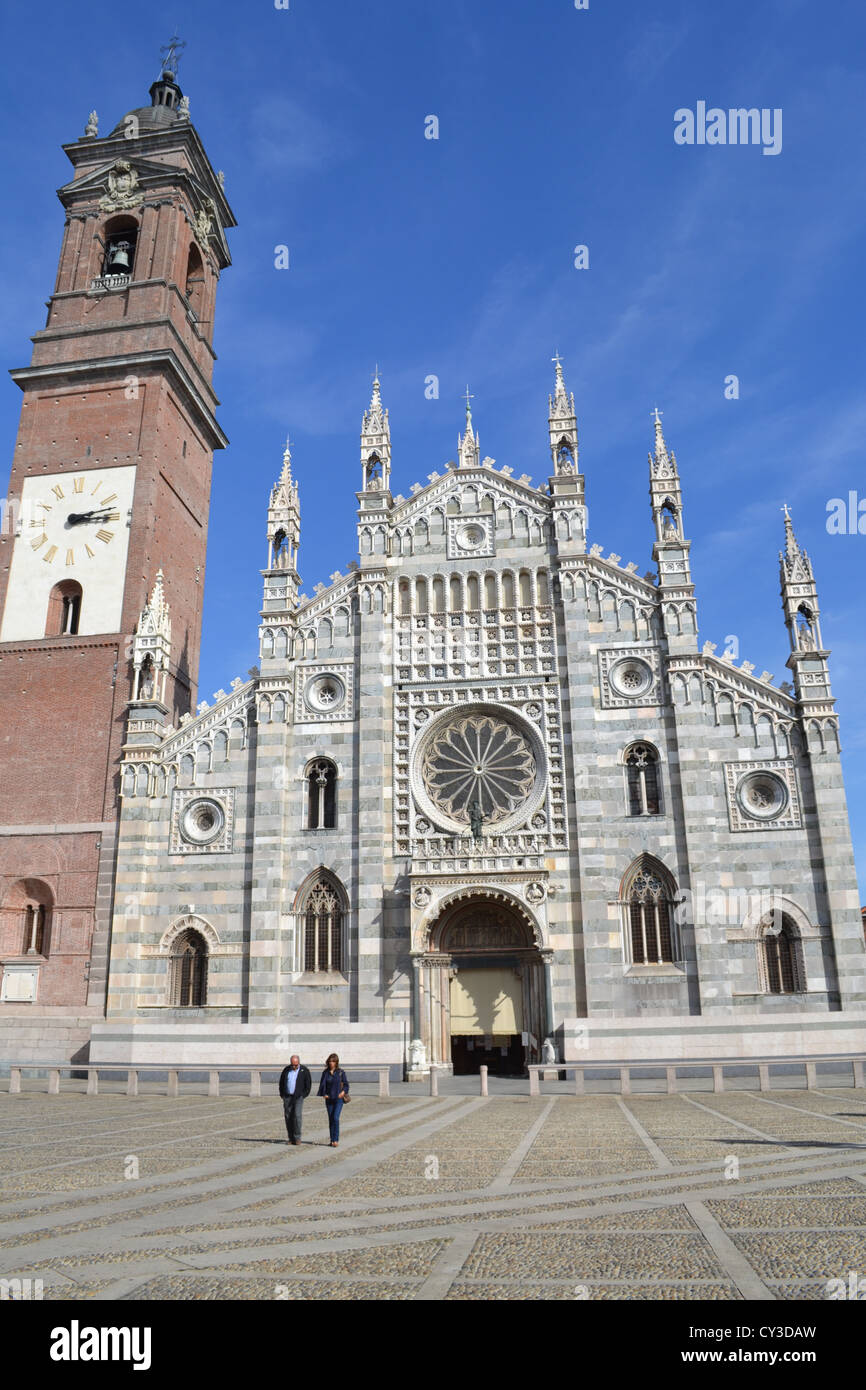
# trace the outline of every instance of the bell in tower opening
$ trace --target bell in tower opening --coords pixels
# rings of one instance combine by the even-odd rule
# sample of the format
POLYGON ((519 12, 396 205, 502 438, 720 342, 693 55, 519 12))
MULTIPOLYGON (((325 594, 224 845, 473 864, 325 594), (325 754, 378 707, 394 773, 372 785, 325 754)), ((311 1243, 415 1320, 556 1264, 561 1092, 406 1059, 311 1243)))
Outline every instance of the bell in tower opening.
POLYGON ((109 248, 107 262, 107 273, 129 275, 131 266, 130 256, 131 248, 130 242, 124 238, 113 243, 109 248))

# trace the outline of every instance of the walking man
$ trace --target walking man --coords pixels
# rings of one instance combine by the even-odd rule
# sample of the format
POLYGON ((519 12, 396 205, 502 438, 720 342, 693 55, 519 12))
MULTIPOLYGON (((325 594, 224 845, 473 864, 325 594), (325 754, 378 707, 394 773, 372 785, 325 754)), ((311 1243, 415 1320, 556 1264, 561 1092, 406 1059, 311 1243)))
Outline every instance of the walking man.
POLYGON ((283 1100, 284 1113, 289 1145, 296 1146, 300 1142, 301 1134, 303 1102, 309 1094, 311 1087, 311 1075, 307 1067, 302 1066, 298 1055, 291 1055, 290 1063, 281 1074, 279 1082, 279 1093, 283 1100))

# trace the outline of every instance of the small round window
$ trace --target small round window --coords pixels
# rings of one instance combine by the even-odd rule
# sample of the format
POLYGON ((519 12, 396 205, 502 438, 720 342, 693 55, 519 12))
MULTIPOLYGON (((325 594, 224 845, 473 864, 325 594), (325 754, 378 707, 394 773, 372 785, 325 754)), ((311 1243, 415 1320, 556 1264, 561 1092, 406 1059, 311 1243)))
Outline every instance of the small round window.
POLYGON ((609 672, 610 685, 615 694, 622 698, 637 698, 648 692, 652 686, 653 674, 649 665, 641 659, 629 657, 615 662, 609 672))
POLYGON ((208 798, 198 798, 188 803, 182 814, 181 829, 183 836, 187 841, 204 845, 209 844, 219 837, 225 825, 225 810, 218 801, 208 798))
POLYGON ((741 809, 748 817, 763 820, 774 820, 783 813, 788 804, 789 794, 785 781, 774 773, 757 771, 746 775, 738 783, 736 796, 741 809))
POLYGON ((340 708, 345 703, 345 686, 340 678, 332 674, 327 674, 314 677, 308 682, 304 695, 305 703, 311 710, 321 713, 330 713, 340 708))

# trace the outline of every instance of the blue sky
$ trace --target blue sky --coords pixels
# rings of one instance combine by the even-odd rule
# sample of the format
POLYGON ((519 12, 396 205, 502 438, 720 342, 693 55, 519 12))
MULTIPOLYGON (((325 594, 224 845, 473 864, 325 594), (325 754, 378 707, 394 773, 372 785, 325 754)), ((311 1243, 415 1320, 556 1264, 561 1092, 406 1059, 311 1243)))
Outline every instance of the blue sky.
MULTIPOLYGON (((815 567, 844 739, 844 762, 864 902, 866 898, 866 695, 862 601, 866 536, 826 533, 828 499, 866 494, 863 287, 866 14, 854 0, 732 0, 722 8, 681 0, 595 0, 582 12, 569 0, 291 0, 287 12, 267 3, 63 4, 4 7, 6 113, 0 132, 5 179, 0 266, 2 360, 23 366, 53 284, 63 218, 53 192, 69 175, 60 144, 78 137, 93 106, 104 130, 146 99, 162 45, 176 26, 187 43, 179 74, 192 114, 238 218, 216 314, 216 387, 231 448, 215 460, 200 691, 205 697, 255 662, 267 496, 289 430, 302 501, 301 568, 307 592, 354 557, 359 425, 377 361, 393 430, 393 490, 403 493, 454 456, 467 380, 484 453, 539 482, 547 477, 546 409, 557 348, 576 396, 592 541, 648 569, 652 542, 646 460, 655 403, 680 464, 703 640, 738 638, 740 657, 788 678, 777 572, 784 501, 815 567), (676 146, 673 112, 697 105, 783 109, 782 153, 766 157, 758 146, 676 146), (291 269, 274 269, 275 245, 289 245, 291 269), (589 269, 573 268, 574 245, 589 246, 589 269), (439 141, 423 138, 428 114, 440 118, 439 141), (740 399, 725 400, 724 378, 739 376, 740 399), (440 399, 424 398, 428 374, 440 377, 440 399)), ((0 421, 11 457, 21 400, 17 386, 0 383, 0 421)))

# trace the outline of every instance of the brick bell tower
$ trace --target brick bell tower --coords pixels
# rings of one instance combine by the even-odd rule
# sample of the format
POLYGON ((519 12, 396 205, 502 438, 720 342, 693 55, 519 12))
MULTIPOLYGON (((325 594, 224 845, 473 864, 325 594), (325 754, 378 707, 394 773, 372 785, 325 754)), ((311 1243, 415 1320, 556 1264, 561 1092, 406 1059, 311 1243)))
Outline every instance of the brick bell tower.
POLYGON ((106 982, 118 793, 117 772, 133 678, 133 633, 157 581, 172 618, 161 697, 173 722, 195 705, 213 451, 228 443, 215 419, 213 323, 219 273, 231 263, 224 231, 235 224, 219 175, 212 169, 177 79, 178 42, 172 41, 150 93, 151 105, 131 111, 104 137, 92 112, 83 137, 63 147, 75 172, 57 193, 66 215, 57 278, 44 328, 35 334, 31 365, 11 372, 24 395, 0 544, 0 1019, 65 1012, 102 1013, 106 982))

